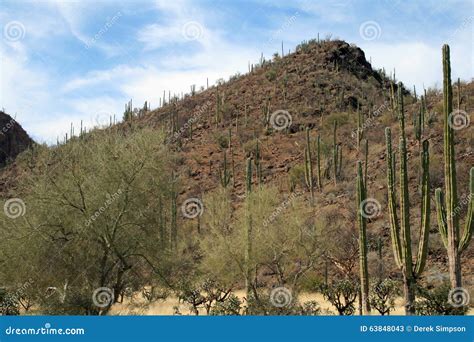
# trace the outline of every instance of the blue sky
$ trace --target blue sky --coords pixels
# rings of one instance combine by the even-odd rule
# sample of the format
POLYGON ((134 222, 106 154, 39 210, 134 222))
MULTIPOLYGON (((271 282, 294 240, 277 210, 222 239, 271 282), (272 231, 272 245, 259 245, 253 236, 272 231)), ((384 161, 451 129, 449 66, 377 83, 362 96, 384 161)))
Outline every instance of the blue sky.
POLYGON ((121 118, 125 102, 131 99, 141 106, 146 99, 155 108, 164 90, 178 93, 190 91, 190 84, 205 85, 207 76, 211 84, 220 78, 226 79, 237 72, 246 73, 248 61, 257 62, 262 52, 268 57, 281 49, 281 40, 288 51, 302 41, 329 34, 360 46, 376 68, 396 69, 397 77, 408 86, 439 86, 441 79, 440 46, 447 41, 451 46, 453 76, 469 81, 473 76, 473 26, 474 22, 473 1, 401 1, 311 0, 293 1, 248 0, 224 1, 175 0, 139 1, 42 1, 0 0, 0 22, 2 29, 0 53, 0 106, 15 117, 36 141, 51 143, 68 131, 71 123, 78 127, 81 119, 87 127, 105 124, 111 112, 121 118))

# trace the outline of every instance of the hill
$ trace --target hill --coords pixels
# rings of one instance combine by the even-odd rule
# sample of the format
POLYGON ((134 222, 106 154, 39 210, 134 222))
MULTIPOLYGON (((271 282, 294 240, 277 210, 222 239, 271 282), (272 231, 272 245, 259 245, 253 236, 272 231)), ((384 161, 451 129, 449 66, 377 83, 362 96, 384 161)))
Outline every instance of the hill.
MULTIPOLYGON (((166 296, 167 290, 197 308, 201 293, 227 294, 222 302, 235 290, 249 286, 248 279, 252 276, 253 292, 245 305, 258 314, 271 312, 265 291, 279 285, 287 286, 296 295, 302 291, 327 291, 327 285, 345 279, 358 284, 359 231, 357 226, 356 181, 358 160, 364 161, 366 193, 375 205, 367 223, 368 269, 372 280, 389 279, 399 283, 402 277, 393 257, 387 198, 387 163, 384 129, 389 126, 396 143, 399 134, 397 91, 405 105, 412 247, 418 246, 421 215, 421 143, 425 138, 430 144, 430 197, 434 197, 434 189, 444 186, 442 94, 436 89, 418 90, 424 97, 409 91, 383 70, 374 70, 360 48, 339 40, 312 41, 299 44, 295 52, 251 65, 247 74, 233 76, 205 89, 191 88, 191 94, 179 95, 164 94, 157 109, 125 107, 124 120, 107 128, 83 132, 54 147, 38 146, 19 155, 15 162, 2 171, 3 196, 25 199, 28 217, 25 222, 15 220, 15 230, 10 229, 10 219, 1 222, 7 232, 6 241, 32 239, 34 246, 26 257, 15 255, 19 247, 13 244, 4 249, 3 260, 30 260, 31 268, 15 274, 18 264, 12 262, 8 269, 21 283, 21 273, 41 270, 37 283, 40 288, 69 286, 71 301, 50 303, 55 309, 66 310, 73 305, 75 314, 108 312, 84 303, 94 288, 111 287, 116 298, 132 291, 143 291, 149 296, 166 296), (252 243, 253 276, 243 272, 252 243), (308 148, 314 177, 312 188, 308 183, 308 148), (249 224, 253 228, 251 240, 245 235, 249 224), (421 116, 423 120, 421 131, 418 120, 421 116), (84 264, 90 265, 83 273, 84 264)), ((455 133, 457 179, 460 199, 468 196, 469 169, 474 165, 474 137, 468 120, 473 111, 474 83, 461 82, 454 90, 464 121, 455 133)), ((435 205, 432 199, 426 271, 416 281, 425 289, 439 288, 448 278, 446 252, 438 230, 435 205)), ((473 244, 463 252, 462 270, 468 290, 474 286, 473 244)), ((299 307, 275 313, 301 313, 305 310, 299 307)), ((459 215, 464 218, 468 206, 460 206, 459 215)))

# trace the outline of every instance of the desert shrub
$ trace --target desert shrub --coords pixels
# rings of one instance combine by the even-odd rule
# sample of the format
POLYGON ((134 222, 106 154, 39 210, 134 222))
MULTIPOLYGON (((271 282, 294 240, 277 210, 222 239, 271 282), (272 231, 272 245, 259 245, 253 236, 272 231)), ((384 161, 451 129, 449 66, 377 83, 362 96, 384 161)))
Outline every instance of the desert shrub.
POLYGON ((228 134, 218 132, 214 134, 214 138, 215 142, 220 149, 223 150, 227 148, 228 148, 229 141, 228 134))
POLYGON ((236 295, 232 294, 222 302, 217 302, 212 308, 210 312, 211 315, 241 315, 242 313, 242 302, 236 295))
POLYGON ((320 315, 322 311, 319 305, 316 301, 311 301, 300 303, 297 299, 297 294, 290 291, 284 287, 284 291, 275 295, 272 289, 262 289, 256 290, 258 298, 255 298, 255 294, 252 294, 250 300, 250 304, 246 309, 246 314, 255 315, 272 315, 276 316, 289 315, 300 315, 313 316, 320 315))
POLYGON ((450 296, 450 283, 445 282, 441 285, 437 286, 430 290, 419 286, 417 289, 418 298, 415 303, 415 310, 418 315, 462 315, 466 314, 469 308, 468 305, 458 307, 452 305, 449 300, 450 296))
POLYGON ((288 178, 290 186, 290 191, 294 191, 298 185, 302 188, 306 187, 305 186, 305 176, 304 165, 302 164, 298 164, 291 168, 288 175, 288 178))
POLYGON ((333 112, 328 115, 328 116, 324 117, 323 130, 326 132, 331 132, 331 140, 332 138, 332 132, 333 130, 334 122, 337 122, 338 128, 338 139, 339 141, 343 138, 339 131, 341 126, 345 125, 346 124, 351 120, 351 115, 353 115, 346 112, 333 112))
POLYGON ((246 155, 246 156, 250 156, 250 155, 255 153, 258 139, 251 139, 253 140, 248 140, 247 142, 243 144, 243 149, 246 155))
POLYGON ((192 314, 199 315, 199 311, 202 307, 208 315, 216 304, 225 302, 232 293, 232 289, 211 278, 204 278, 203 280, 190 282, 181 282, 176 292, 180 301, 187 303, 192 314))
POLYGON ((328 300, 336 309, 340 315, 350 315, 354 314, 355 310, 355 302, 357 298, 359 291, 359 285, 355 281, 345 280, 337 281, 333 283, 328 285, 324 284, 320 286, 320 290, 326 300, 328 300))
POLYGON ((17 298, 11 293, 6 290, 8 289, 0 288, 0 316, 3 315, 7 316, 18 315, 20 314, 19 304, 17 298))
POLYGON ((276 70, 272 69, 268 71, 267 71, 265 75, 266 79, 271 82, 275 80, 277 75, 276 70))
POLYGON ((399 294, 397 288, 397 283, 389 279, 383 279, 385 280, 375 282, 372 286, 369 296, 369 301, 371 308, 375 309, 382 315, 389 315, 395 306, 395 297, 399 294))
POLYGON ((14 230, 4 228, 11 226, 12 220, 3 216, 0 219, 0 229, 9 232, 10 243, 0 242, 0 259, 9 254, 10 263, 1 269, 0 283, 11 284, 13 280, 18 283, 34 274, 41 274, 41 278, 33 279, 38 295, 38 304, 40 312, 72 314, 105 314, 129 284, 139 282, 136 287, 151 284, 152 275, 157 278, 155 271, 166 264, 166 268, 159 274, 169 282, 174 273, 180 274, 174 266, 181 262, 172 259, 170 264, 165 248, 156 248, 167 243, 166 236, 169 227, 160 226, 158 212, 170 220, 171 186, 179 187, 175 182, 170 182, 169 153, 163 144, 163 136, 152 130, 144 130, 128 133, 99 131, 91 133, 83 139, 75 139, 56 148, 40 149, 35 157, 35 166, 24 179, 20 191, 27 206, 27 220, 16 220, 14 230), (112 298, 107 306, 103 308, 96 306, 92 299, 94 290, 100 287, 108 288, 112 298), (44 296, 45 290, 52 287, 65 290, 62 296, 44 296), (20 246, 14 240, 29 245, 25 253, 14 253, 20 246), (160 239, 160 227, 166 230, 160 239), (73 306, 76 310, 67 310, 73 306), (21 242, 19 236, 25 237, 21 242))

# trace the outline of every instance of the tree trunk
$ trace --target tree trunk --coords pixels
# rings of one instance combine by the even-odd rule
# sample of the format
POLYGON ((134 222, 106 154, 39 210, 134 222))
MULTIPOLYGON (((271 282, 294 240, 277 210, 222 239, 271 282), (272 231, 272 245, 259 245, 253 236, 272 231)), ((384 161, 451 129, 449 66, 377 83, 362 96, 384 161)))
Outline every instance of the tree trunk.
POLYGON ((414 315, 415 313, 414 303, 415 301, 415 282, 412 276, 408 276, 408 278, 405 274, 403 278, 404 288, 405 310, 405 314, 408 315, 414 315))

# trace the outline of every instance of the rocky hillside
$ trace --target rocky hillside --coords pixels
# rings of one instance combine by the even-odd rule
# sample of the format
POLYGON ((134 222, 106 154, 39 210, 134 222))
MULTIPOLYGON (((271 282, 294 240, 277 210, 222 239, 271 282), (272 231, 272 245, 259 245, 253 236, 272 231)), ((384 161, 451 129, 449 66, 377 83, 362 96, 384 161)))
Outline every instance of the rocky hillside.
POLYGON ((9 115, 0 110, 0 166, 5 166, 9 162, 15 159, 17 155, 33 144, 33 140, 28 135, 18 122, 9 115))
MULTIPOLYGON (((227 81, 221 80, 206 89, 193 89, 189 95, 161 97, 162 107, 150 111, 146 109, 126 115, 127 119, 109 129, 127 131, 150 127, 167 132, 170 149, 175 152, 175 170, 183 186, 178 198, 179 203, 191 197, 200 197, 220 186, 223 169, 231 173, 230 186, 234 206, 239 207, 245 195, 245 166, 247 158, 259 159, 260 173, 255 172, 253 182, 275 185, 285 198, 293 192, 302 191, 309 202, 309 193, 305 184, 303 163, 305 158, 306 128, 310 129, 310 136, 313 142, 320 136, 322 187, 316 191, 314 205, 308 207, 314 217, 340 217, 355 230, 355 190, 356 162, 364 159, 363 149, 358 147, 357 139, 358 105, 363 118, 364 138, 368 140, 368 195, 381 203, 381 214, 371 220, 368 229, 370 250, 375 258, 375 245, 380 237, 383 244, 387 270, 397 273, 391 252, 390 231, 387 217, 385 141, 384 128, 391 126, 394 140, 399 138, 397 116, 390 94, 397 91, 396 82, 382 70, 374 70, 361 49, 342 41, 312 41, 301 43, 293 53, 283 56, 275 55, 271 61, 261 59, 257 65, 250 65, 248 74, 231 76, 227 81), (334 145, 341 152, 338 182, 333 179, 333 162, 334 145)), ((423 138, 430 140, 432 192, 444 183, 443 162, 442 107, 440 91, 428 89, 425 94, 427 106, 426 123, 423 138)), ((417 226, 420 218, 419 173, 419 142, 416 138, 411 117, 420 110, 420 89, 417 96, 404 89, 408 139, 409 175, 413 224, 417 226)), ((459 197, 468 194, 468 170, 474 165, 474 139, 472 125, 456 131, 456 144, 459 197)), ((426 277, 446 272, 446 253, 442 245, 433 214, 428 261, 432 266, 426 277)), ((461 109, 471 116, 474 108, 474 83, 462 83, 461 109)), ((14 165, 1 175, 4 190, 11 192, 15 187, 16 174, 14 165)), ((474 274, 474 263, 463 263, 465 274, 474 274)), ((466 260, 473 260, 474 250, 472 244, 465 254, 466 260)), ((462 217, 467 208, 462 208, 462 217)), ((454 87, 455 97, 458 90, 454 87)))

